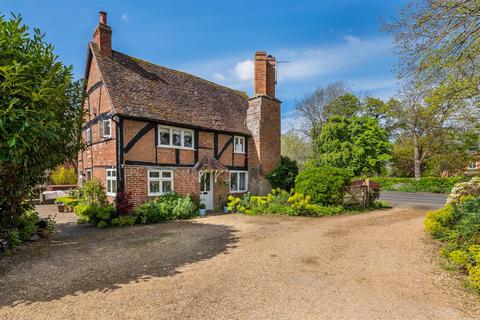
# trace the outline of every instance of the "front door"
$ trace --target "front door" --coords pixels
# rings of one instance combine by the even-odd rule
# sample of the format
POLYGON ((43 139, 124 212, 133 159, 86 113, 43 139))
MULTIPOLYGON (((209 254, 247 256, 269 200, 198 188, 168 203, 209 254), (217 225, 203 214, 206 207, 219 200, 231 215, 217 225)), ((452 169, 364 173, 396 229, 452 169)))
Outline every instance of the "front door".
POLYGON ((204 203, 206 207, 206 210, 212 210, 213 208, 213 190, 212 175, 210 172, 206 172, 202 175, 200 183, 200 199, 201 203, 204 203))

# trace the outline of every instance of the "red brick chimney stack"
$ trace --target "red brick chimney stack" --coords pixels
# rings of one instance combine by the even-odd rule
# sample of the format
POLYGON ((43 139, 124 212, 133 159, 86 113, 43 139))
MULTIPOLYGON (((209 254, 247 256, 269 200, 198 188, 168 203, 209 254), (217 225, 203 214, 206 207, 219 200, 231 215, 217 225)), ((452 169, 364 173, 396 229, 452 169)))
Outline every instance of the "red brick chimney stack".
POLYGON ((265 95, 273 98, 275 97, 276 75, 276 61, 275 57, 266 54, 266 52, 260 51, 255 53, 254 62, 254 96, 265 95))
POLYGON ((112 56, 112 45, 111 41, 112 31, 111 27, 107 25, 107 13, 103 11, 99 11, 99 23, 93 35, 93 40, 103 54, 110 57, 112 56))

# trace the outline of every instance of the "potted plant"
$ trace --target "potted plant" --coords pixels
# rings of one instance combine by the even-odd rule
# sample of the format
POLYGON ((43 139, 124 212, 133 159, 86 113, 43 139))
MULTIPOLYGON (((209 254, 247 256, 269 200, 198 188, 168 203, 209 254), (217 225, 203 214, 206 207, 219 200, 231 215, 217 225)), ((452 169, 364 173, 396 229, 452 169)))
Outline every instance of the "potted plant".
POLYGON ((223 210, 223 211, 225 214, 229 213, 228 207, 228 203, 225 201, 222 202, 223 210))
POLYGON ((199 211, 201 217, 202 215, 202 217, 206 215, 206 205, 203 203, 202 202, 199 206, 199 211))
POLYGON ((55 221, 53 217, 49 216, 48 217, 39 219, 40 220, 36 223, 37 229, 38 227, 37 234, 40 238, 46 239, 50 236, 48 235, 55 230, 55 221))
POLYGON ((64 212, 65 210, 65 204, 62 202, 56 202, 57 208, 59 213, 60 212, 64 212))

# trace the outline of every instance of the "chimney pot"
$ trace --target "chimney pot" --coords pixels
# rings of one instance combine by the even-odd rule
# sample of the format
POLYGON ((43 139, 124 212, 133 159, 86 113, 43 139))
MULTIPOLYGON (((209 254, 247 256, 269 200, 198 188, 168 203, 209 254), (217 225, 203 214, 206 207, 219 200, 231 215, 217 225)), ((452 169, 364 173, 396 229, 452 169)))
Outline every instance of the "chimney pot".
POLYGON ((111 41, 112 33, 111 27, 107 25, 107 13, 103 11, 99 11, 99 23, 93 34, 93 41, 98 47, 103 54, 107 56, 112 57, 112 45, 111 41))
POLYGON ((107 25, 107 13, 104 11, 100 11, 99 14, 99 19, 100 17, 99 22, 102 24, 107 25))

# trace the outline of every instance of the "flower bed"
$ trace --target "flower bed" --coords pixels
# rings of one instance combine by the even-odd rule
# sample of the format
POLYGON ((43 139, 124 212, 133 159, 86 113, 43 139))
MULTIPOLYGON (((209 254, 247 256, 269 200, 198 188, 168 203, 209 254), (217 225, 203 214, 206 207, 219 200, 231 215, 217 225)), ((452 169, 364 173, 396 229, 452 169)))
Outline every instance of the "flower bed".
POLYGON ((458 270, 467 275, 469 285, 480 292, 480 193, 480 179, 475 178, 468 182, 459 184, 454 187, 449 197, 449 201, 446 206, 438 210, 428 212, 424 221, 425 229, 435 238, 441 241, 443 245, 442 252, 442 256, 446 259, 448 267, 458 270))

